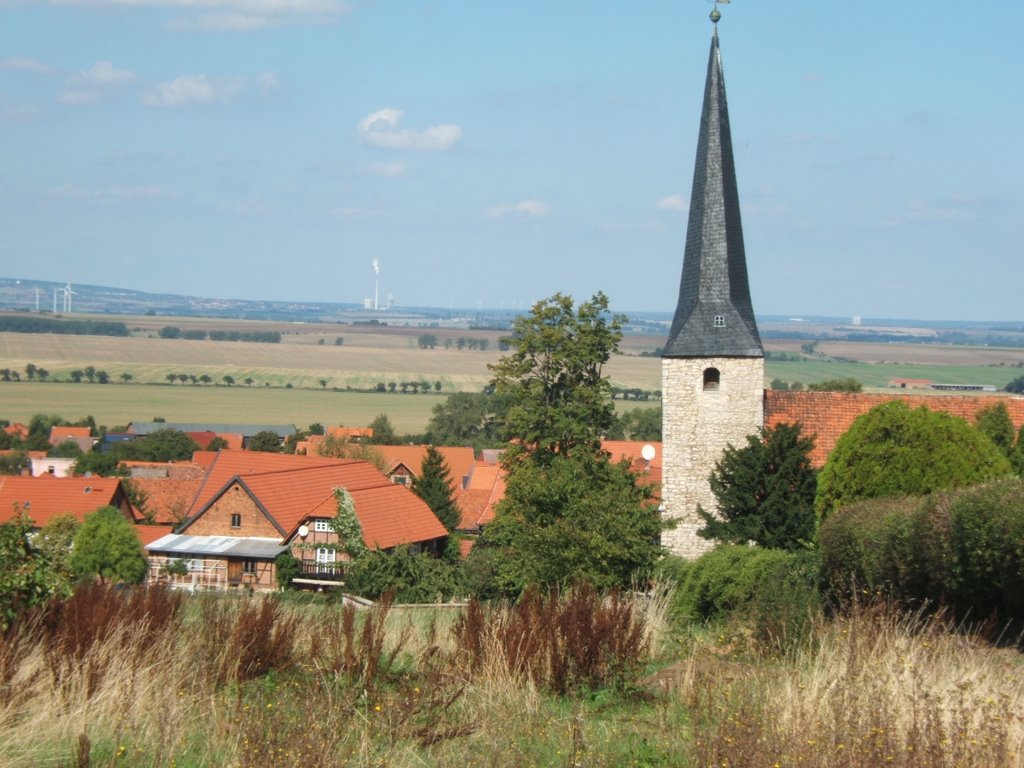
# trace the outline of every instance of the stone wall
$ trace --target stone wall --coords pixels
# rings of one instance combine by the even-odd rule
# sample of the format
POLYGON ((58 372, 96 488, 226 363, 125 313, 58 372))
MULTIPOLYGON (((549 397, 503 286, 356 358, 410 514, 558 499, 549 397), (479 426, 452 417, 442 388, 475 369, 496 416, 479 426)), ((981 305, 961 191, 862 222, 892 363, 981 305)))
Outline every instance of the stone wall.
POLYGON ((747 436, 756 433, 763 423, 764 358, 717 358, 666 358, 662 360, 663 424, 663 515, 678 520, 675 529, 665 532, 661 539, 670 552, 688 558, 696 557, 712 547, 713 543, 697 536, 696 531, 703 526, 696 512, 698 504, 708 511, 716 509, 716 502, 709 485, 708 478, 727 445, 745 446, 747 436), (705 387, 705 371, 710 368, 718 369, 720 375, 717 387, 705 387))

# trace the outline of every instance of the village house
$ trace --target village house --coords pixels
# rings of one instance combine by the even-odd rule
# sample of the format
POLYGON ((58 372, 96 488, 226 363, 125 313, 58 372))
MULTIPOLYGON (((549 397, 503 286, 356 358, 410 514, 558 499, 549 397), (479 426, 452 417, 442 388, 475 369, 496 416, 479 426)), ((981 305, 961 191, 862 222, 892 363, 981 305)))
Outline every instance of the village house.
POLYGON ((336 579, 346 558, 332 523, 339 510, 338 488, 350 494, 367 548, 387 550, 408 545, 417 550, 436 548, 447 532, 424 502, 408 489, 389 480, 369 462, 267 453, 222 451, 216 456, 206 473, 184 523, 176 531, 149 544, 152 581, 171 580, 193 587, 272 589, 276 587, 275 557, 290 551, 314 581, 336 579), (173 577, 169 570, 183 570, 187 573, 173 577))
POLYGON ((111 506, 121 511, 128 520, 137 523, 138 517, 120 478, 88 477, 56 477, 47 475, 42 477, 0 476, 0 523, 6 523, 23 513, 32 521, 33 528, 37 529, 42 527, 55 517, 69 514, 81 523, 86 516, 105 506, 111 506))

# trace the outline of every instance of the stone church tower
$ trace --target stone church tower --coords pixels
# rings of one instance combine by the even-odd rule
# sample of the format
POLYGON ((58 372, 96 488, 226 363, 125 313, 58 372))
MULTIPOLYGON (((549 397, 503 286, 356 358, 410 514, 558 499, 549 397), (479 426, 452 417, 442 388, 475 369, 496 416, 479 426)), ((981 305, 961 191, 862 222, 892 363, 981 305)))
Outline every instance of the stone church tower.
POLYGON ((695 534, 702 524, 696 513, 698 504, 710 512, 717 507, 707 479, 728 444, 740 446, 763 425, 764 357, 750 297, 724 81, 718 38, 716 9, 711 15, 714 22, 693 180, 682 276, 677 307, 662 359, 663 425, 663 515, 677 520, 677 528, 663 534, 663 542, 672 553, 693 558, 713 545, 695 534))

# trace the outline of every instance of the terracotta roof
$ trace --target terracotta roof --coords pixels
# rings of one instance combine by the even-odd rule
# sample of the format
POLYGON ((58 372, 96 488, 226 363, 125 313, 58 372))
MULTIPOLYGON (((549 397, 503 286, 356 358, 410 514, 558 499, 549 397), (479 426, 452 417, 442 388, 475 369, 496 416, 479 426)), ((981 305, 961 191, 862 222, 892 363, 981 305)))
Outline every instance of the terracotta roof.
POLYGON ((151 515, 156 522, 162 524, 178 524, 185 518, 203 482, 203 476, 194 477, 134 477, 129 480, 133 486, 145 496, 143 511, 147 516, 151 515))
MULTIPOLYGON (((347 460, 247 451, 225 451, 215 454, 199 491, 188 514, 193 516, 206 505, 233 477, 316 466, 336 464, 353 460, 347 460)), ((194 461, 200 463, 207 458, 194 453, 194 461)))
POLYGON ((946 412, 962 418, 973 424, 979 411, 1001 402, 1005 404, 1014 427, 1019 430, 1024 423, 1024 398, 1017 397, 955 395, 920 395, 826 392, 800 392, 765 390, 764 417, 766 428, 782 423, 800 422, 804 433, 815 436, 815 446, 810 458, 814 466, 821 467, 841 435, 847 431, 856 418, 882 403, 898 399, 912 408, 925 407, 933 411, 946 412))
MULTIPOLYGON (((295 536, 299 525, 313 518, 333 518, 337 513, 337 505, 334 495, 334 488, 343 487, 351 494, 363 532, 363 538, 368 547, 386 549, 403 544, 427 541, 445 536, 447 531, 425 503, 404 486, 393 484, 369 462, 337 459, 315 461, 303 458, 301 464, 269 471, 233 475, 283 532, 283 540, 289 540, 295 536)), ((213 494, 203 505, 195 507, 195 516, 199 516, 219 494, 213 494)), ((216 491, 230 487, 230 476, 216 491)), ((223 471, 221 458, 214 467, 223 471)), ((284 462, 265 462, 269 467, 284 462)))
POLYGON ((0 523, 7 522, 15 517, 17 509, 24 508, 35 527, 43 527, 54 515, 71 514, 81 522, 85 516, 106 505, 120 507, 125 495, 119 478, 87 477, 61 477, 43 476, 38 478, 18 476, 0 476, 0 523))
POLYGON ((662 465, 662 445, 660 441, 636 441, 602 440, 601 447, 610 454, 613 461, 619 461, 625 458, 629 460, 631 464, 635 465, 639 462, 640 466, 660 469, 662 465), (651 445, 655 450, 655 454, 649 463, 642 457, 642 450, 645 445, 651 445))
POLYGON ((17 436, 23 439, 28 437, 29 433, 29 430, 27 426, 21 423, 16 422, 3 428, 4 432, 11 435, 17 436))
POLYGON ((480 461, 473 468, 469 485, 456 499, 461 512, 460 530, 478 530, 494 519, 494 507, 505 495, 505 479, 504 472, 500 466, 480 461))
POLYGON ((319 511, 325 517, 335 517, 337 510, 333 495, 333 488, 343 487, 353 494, 366 489, 388 487, 392 485, 379 471, 368 462, 349 460, 341 463, 336 459, 333 464, 283 470, 249 475, 239 479, 277 523, 285 534, 298 527, 301 522, 319 511))
MULTIPOLYGON (((416 476, 420 474, 428 445, 373 445, 372 448, 384 457, 389 467, 389 474, 403 464, 416 476)), ((475 463, 473 449, 469 447, 435 446, 449 468, 453 490, 461 490, 464 479, 474 468, 475 463)))
POLYGON ((198 432, 189 432, 185 433, 205 451, 215 438, 220 438, 227 443, 226 449, 231 450, 243 450, 244 442, 244 436, 239 433, 219 433, 211 431, 202 431, 198 432))
POLYGON ((173 526, 163 525, 145 525, 141 524, 134 527, 135 532, 144 547, 146 547, 155 541, 173 532, 173 526))
POLYGON ((91 437, 91 429, 86 426, 82 427, 68 426, 55 426, 51 427, 50 436, 50 440, 51 444, 58 444, 68 439, 83 438, 87 438, 91 437))

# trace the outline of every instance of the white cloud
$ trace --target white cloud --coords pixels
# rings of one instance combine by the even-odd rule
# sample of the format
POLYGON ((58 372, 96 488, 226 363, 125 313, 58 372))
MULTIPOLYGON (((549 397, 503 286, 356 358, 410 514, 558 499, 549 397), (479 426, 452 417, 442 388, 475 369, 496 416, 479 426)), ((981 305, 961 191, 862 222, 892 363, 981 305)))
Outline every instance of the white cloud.
POLYGON ((353 6, 346 0, 51 0, 54 4, 93 8, 115 7, 126 8, 165 8, 182 10, 194 14, 171 21, 172 28, 187 30, 216 31, 247 31, 289 24, 328 24, 336 22, 351 12, 353 6))
POLYGON ((116 186, 107 188, 85 189, 69 183, 50 190, 51 197, 79 199, 108 200, 149 200, 174 196, 158 185, 116 186))
POLYGON ((659 210, 679 211, 683 211, 687 210, 688 204, 686 198, 679 193, 667 196, 660 199, 655 203, 655 207, 659 210))
POLYGON ((280 87, 280 80, 277 75, 271 72, 264 72, 256 76, 255 80, 260 89, 265 92, 275 90, 280 87))
POLYGON ((401 161, 396 161, 385 163, 373 163, 366 168, 371 174, 386 177, 397 177, 404 176, 408 170, 407 164, 401 161))
POLYGON ((977 201, 973 198, 960 196, 954 196, 945 201, 932 202, 917 199, 909 201, 908 208, 908 218, 913 221, 940 221, 949 222, 956 221, 963 222, 979 220, 979 215, 975 209, 977 201))
POLYGON ((171 81, 159 84, 144 97, 144 103, 151 106, 165 106, 172 107, 196 104, 208 104, 229 99, 241 89, 241 84, 238 80, 232 79, 215 84, 207 75, 183 75, 171 81))
POLYGON ((0 70, 11 71, 18 71, 39 74, 50 74, 54 72, 54 68, 42 62, 30 58, 16 57, 12 57, 0 60, 0 70))
POLYGON ((498 219, 505 218, 511 215, 518 214, 523 216, 536 217, 545 217, 550 211, 550 207, 544 202, 534 199, 525 199, 514 203, 509 203, 501 204, 491 207, 487 212, 488 217, 498 219))
POLYGON ((80 85, 90 85, 94 86, 105 85, 117 85, 131 83, 137 79, 135 74, 129 70, 117 69, 109 61, 98 61, 90 69, 81 71, 69 78, 68 84, 73 86, 80 85))
POLYGON ((99 92, 86 90, 68 90, 60 94, 60 101, 67 104, 78 105, 90 105, 99 102, 99 92))
POLYGON ((450 123, 429 127, 423 130, 407 129, 399 129, 398 124, 404 112, 393 108, 384 108, 369 115, 358 124, 358 131, 363 141, 371 145, 388 149, 404 150, 447 151, 451 149, 461 140, 462 132, 458 125, 450 123))

